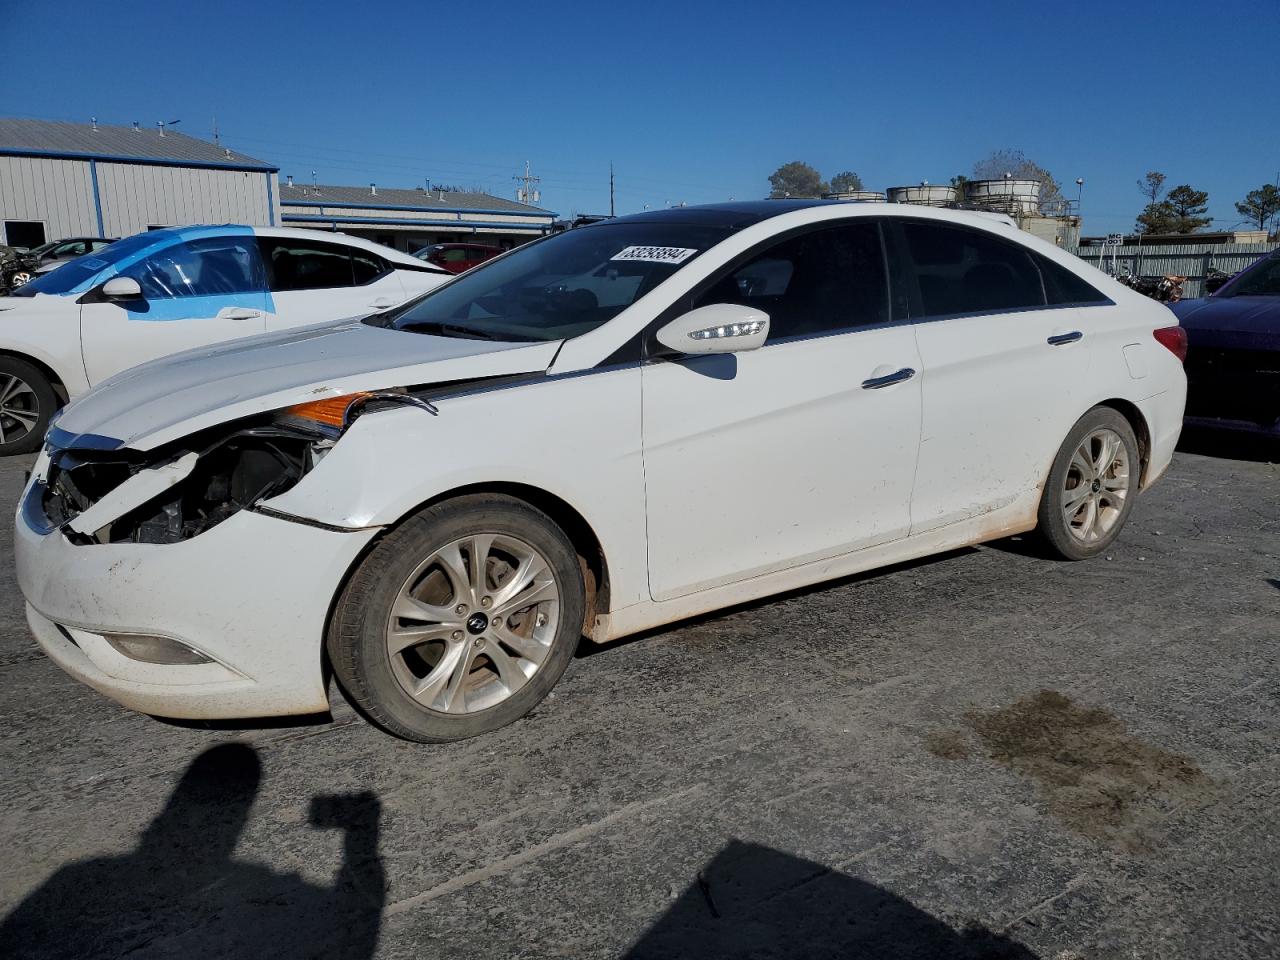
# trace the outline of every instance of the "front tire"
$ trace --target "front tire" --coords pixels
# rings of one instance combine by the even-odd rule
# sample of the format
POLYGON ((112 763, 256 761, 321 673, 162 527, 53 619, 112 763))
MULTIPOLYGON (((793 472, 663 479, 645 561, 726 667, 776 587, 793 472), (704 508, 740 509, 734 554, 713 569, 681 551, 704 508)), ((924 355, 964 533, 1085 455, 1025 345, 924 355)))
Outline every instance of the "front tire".
POLYGON ((1131 512, 1137 492, 1141 470, 1138 444, 1131 425, 1119 412, 1107 407, 1096 407, 1084 415, 1073 427, 1054 460, 1039 507, 1038 532, 1043 543, 1055 555, 1066 560, 1085 560, 1101 554, 1112 545, 1131 512))
POLYGON ((40 370, 28 362, 12 357, 0 356, 0 457, 33 452, 40 447, 58 403, 58 398, 51 384, 40 370))
POLYGON ((576 553, 564 533, 546 515, 521 501, 497 495, 470 495, 435 505, 415 514, 381 540, 355 571, 336 605, 326 642, 335 677, 355 707, 374 723, 397 737, 422 742, 447 742, 493 731, 529 713, 550 691, 569 664, 581 636, 585 610, 585 590, 576 553))

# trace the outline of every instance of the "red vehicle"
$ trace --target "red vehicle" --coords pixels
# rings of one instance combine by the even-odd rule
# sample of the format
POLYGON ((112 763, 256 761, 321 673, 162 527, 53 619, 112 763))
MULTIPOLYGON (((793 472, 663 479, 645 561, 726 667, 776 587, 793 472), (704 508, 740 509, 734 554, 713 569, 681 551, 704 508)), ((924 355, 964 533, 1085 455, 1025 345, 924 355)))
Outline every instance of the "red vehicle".
POLYGON ((459 274, 504 252, 502 247, 470 243, 441 243, 425 247, 413 254, 418 258, 441 267, 451 273, 459 274))

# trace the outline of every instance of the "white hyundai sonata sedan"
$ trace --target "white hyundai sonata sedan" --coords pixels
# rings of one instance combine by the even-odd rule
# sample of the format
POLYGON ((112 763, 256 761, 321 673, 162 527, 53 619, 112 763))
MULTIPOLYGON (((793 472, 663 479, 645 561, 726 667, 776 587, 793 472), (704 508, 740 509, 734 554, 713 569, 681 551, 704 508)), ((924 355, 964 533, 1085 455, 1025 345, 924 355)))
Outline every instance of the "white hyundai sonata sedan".
POLYGON ((1055 555, 1081 561, 1108 549, 1141 492, 1168 468, 1184 408, 1183 334, 1169 311, 1052 246, 985 215, 893 205, 774 201, 664 210, 575 229, 520 248, 389 312, 180 354, 119 374, 70 405, 55 423, 22 498, 16 529, 17 568, 32 630, 48 655, 75 677, 136 711, 181 718, 246 718, 325 711, 330 674, 366 717, 397 736, 424 741, 452 740, 492 730, 529 712, 558 681, 583 635, 599 642, 792 588, 1035 528, 1055 555))

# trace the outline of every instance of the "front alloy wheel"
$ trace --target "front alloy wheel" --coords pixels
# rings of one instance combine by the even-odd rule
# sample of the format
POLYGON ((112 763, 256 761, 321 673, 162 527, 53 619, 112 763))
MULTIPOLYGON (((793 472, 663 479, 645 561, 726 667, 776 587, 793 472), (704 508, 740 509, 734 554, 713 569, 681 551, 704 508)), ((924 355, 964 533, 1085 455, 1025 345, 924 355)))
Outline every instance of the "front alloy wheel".
POLYGON ((16 358, 0 356, 0 456, 28 453, 39 448, 57 403, 57 397, 47 378, 31 364, 16 358))
POLYGON ((429 555, 405 581, 392 608, 387 628, 387 652, 392 670, 405 693, 428 709, 453 714, 475 713, 500 704, 526 685, 548 657, 559 622, 560 591, 548 561, 534 546, 516 537, 489 533, 457 539, 429 555))
POLYGON ((526 714, 546 696, 569 664, 581 636, 585 609, 585 590, 577 554, 566 536, 549 517, 526 503, 506 496, 469 495, 436 504, 409 518, 379 542, 355 571, 338 601, 328 632, 327 649, 337 680, 357 709, 379 726, 402 738, 427 742, 461 739, 494 730, 526 714))

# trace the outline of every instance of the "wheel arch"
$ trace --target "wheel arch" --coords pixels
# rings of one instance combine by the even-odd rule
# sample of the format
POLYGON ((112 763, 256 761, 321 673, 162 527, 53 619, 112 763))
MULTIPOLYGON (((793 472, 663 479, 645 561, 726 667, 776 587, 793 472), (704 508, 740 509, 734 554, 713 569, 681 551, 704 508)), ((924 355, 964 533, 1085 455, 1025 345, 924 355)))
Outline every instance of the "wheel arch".
MULTIPOLYGON (((473 483, 449 489, 420 502, 408 509, 378 536, 371 540, 351 563, 332 599, 326 618, 326 634, 353 574, 386 533, 421 511, 442 502, 473 494, 498 494, 523 502, 546 514, 568 537, 578 556, 587 593, 583 632, 589 638, 592 634, 595 618, 610 611, 610 580, 608 563, 602 542, 586 518, 574 507, 562 498, 536 486, 515 482, 494 481, 473 483)), ((331 669, 322 643, 322 666, 328 676, 331 669)))
POLYGON ((1122 398, 1110 398, 1099 403, 1094 406, 1113 409, 1127 420, 1134 431, 1139 447, 1140 475, 1140 489, 1146 486, 1152 448, 1152 440, 1149 426, 1145 417, 1136 404, 1122 398))
POLYGON ((63 406, 69 401, 69 393, 64 378, 59 375, 55 369, 43 360, 31 354, 16 350, 0 347, 0 357, 5 357, 24 362, 30 364, 46 376, 63 406))

